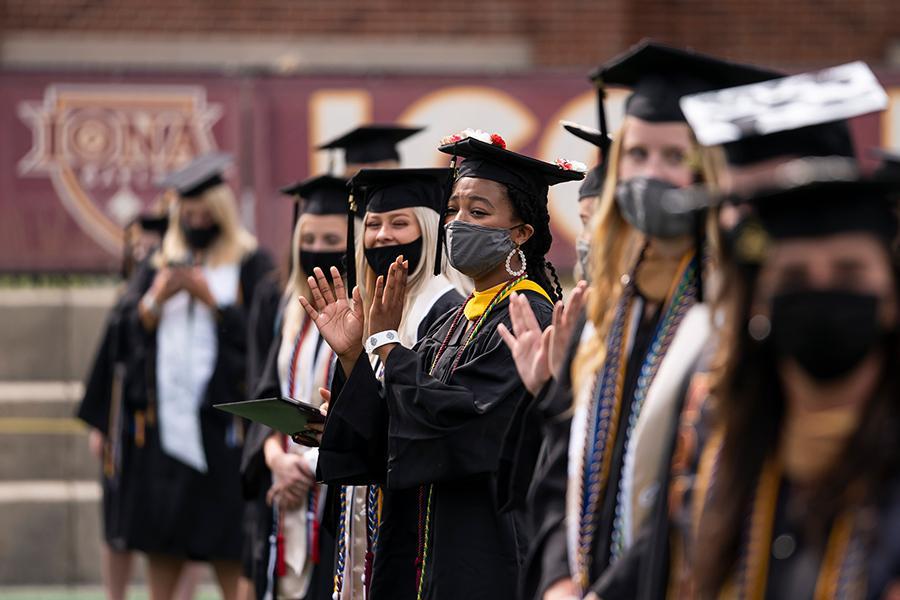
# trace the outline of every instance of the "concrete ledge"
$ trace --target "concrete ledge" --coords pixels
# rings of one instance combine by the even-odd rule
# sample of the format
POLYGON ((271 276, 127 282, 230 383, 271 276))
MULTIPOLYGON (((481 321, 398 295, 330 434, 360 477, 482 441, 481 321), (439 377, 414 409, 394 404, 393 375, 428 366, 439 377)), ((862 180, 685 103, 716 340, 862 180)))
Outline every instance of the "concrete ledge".
POLYGON ((3 559, 0 563, 0 579, 5 585, 34 584, 97 583, 100 578, 100 551, 101 547, 100 524, 100 507, 97 501, 65 501, 39 502, 34 500, 4 503, 0 512, 0 555, 3 559))
POLYGON ((67 480, 99 480, 101 463, 89 452, 86 428, 79 422, 72 422, 80 427, 77 433, 48 431, 48 424, 67 422, 60 419, 47 419, 48 423, 37 423, 42 428, 20 432, 0 432, 0 481, 12 482, 26 480, 56 481, 67 480))

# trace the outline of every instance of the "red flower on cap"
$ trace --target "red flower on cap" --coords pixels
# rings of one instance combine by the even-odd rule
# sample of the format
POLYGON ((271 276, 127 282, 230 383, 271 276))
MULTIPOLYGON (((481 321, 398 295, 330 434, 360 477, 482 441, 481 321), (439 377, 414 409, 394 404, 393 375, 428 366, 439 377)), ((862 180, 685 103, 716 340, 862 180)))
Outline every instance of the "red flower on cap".
POLYGON ((587 171, 586 165, 577 161, 571 161, 566 159, 560 158, 556 158, 555 164, 561 169, 569 171, 574 171, 583 173, 587 171))
POLYGON ((440 142, 441 146, 452 144, 468 138, 472 138, 501 148, 506 150, 506 141, 497 133, 490 134, 482 130, 468 128, 460 132, 442 138, 440 142))

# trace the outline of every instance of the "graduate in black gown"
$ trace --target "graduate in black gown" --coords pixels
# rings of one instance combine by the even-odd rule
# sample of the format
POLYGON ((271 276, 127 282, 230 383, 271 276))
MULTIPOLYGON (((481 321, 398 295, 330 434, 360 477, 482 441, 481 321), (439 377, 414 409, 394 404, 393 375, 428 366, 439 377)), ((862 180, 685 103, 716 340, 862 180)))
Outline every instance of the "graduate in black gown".
POLYGON ((750 202, 770 239, 748 303, 737 306, 732 349, 717 397, 715 431, 701 452, 693 509, 697 552, 691 556, 694 589, 704 598, 720 593, 767 598, 885 598, 900 590, 900 468, 897 442, 900 352, 900 269, 892 252, 897 236, 897 203, 900 181, 834 180, 834 162, 822 170, 825 181, 815 180, 799 187, 756 193, 750 202))
POLYGON ((113 600, 124 599, 131 572, 131 555, 127 548, 123 532, 121 500, 121 438, 122 388, 127 345, 123 343, 121 323, 124 311, 135 302, 134 275, 140 265, 158 246, 168 224, 168 216, 148 213, 140 216, 126 227, 122 273, 124 289, 107 317, 100 343, 86 381, 84 395, 77 411, 77 417, 89 426, 89 444, 91 452, 101 463, 102 513, 104 546, 103 571, 107 592, 113 600))
MULTIPOLYGON (((452 268, 445 268, 443 273, 435 276, 435 247, 440 229, 440 212, 451 177, 450 169, 364 169, 353 178, 350 216, 354 219, 354 241, 348 245, 348 254, 357 257, 347 279, 369 282, 370 291, 377 277, 386 275, 389 266, 402 254, 412 266, 407 289, 407 307, 398 329, 398 338, 408 347, 412 347, 429 330, 436 320, 461 303, 462 298, 454 281, 461 282, 462 276, 452 268)), ((410 492, 387 490, 380 485, 384 480, 383 465, 372 471, 358 462, 359 457, 382 456, 383 430, 378 428, 379 416, 370 414, 371 401, 361 408, 349 400, 334 403, 328 437, 322 439, 320 477, 332 485, 337 501, 337 524, 338 544, 334 591, 343 599, 362 598, 373 580, 371 573, 377 559, 379 571, 392 561, 404 560, 401 546, 394 541, 393 516, 415 509, 415 498, 410 492), (368 417, 374 436, 358 437, 356 427, 368 417), (348 437, 356 441, 351 448, 343 443, 348 437), (387 549, 376 558, 375 546, 387 549)), ((384 368, 377 356, 369 355, 370 368, 352 384, 353 395, 364 398, 366 393, 381 394, 384 368)), ((334 398, 340 397, 346 383, 344 373, 338 368, 330 391, 334 398)), ((363 307, 370 303, 371 296, 362 285, 360 294, 363 307)))
MULTIPOLYGON (((556 330, 548 336, 543 356, 556 355, 554 366, 526 345, 517 354, 518 369, 535 398, 534 405, 544 413, 544 446, 531 491, 530 509, 535 537, 525 571, 522 595, 528 598, 566 598, 587 594, 593 583, 631 543, 653 501, 659 464, 664 454, 660 432, 678 415, 669 408, 677 394, 672 388, 706 342, 710 331, 708 314, 702 303, 702 271, 708 249, 702 241, 703 222, 691 215, 671 219, 661 211, 662 198, 681 195, 684 190, 712 180, 712 174, 684 120, 677 100, 687 93, 773 78, 771 72, 645 41, 603 65, 595 77, 604 83, 624 85, 634 89, 626 104, 626 118, 610 150, 609 171, 597 215, 593 240, 591 295, 582 327, 574 314, 562 319, 567 339, 556 341, 556 330)), ((525 489, 536 452, 520 451, 524 464, 514 465, 518 490, 525 489)))
MULTIPOLYGON (((679 591, 671 592, 669 582, 690 582, 693 535, 692 495, 701 453, 711 433, 712 405, 709 391, 721 377, 722 365, 728 362, 729 345, 711 343, 681 385, 685 396, 680 404, 680 422, 666 434, 670 466, 660 478, 660 487, 668 492, 657 496, 652 515, 632 547, 603 577, 595 589, 600 597, 608 599, 659 599, 679 591)), ((774 107, 760 101, 748 102, 751 98, 776 97, 759 94, 758 86, 789 85, 779 81, 733 90, 700 94, 697 98, 710 110, 721 116, 731 107, 741 104, 748 119, 771 118, 773 111, 793 112, 794 118, 781 121, 778 127, 761 136, 748 127, 741 139, 725 143, 723 147, 727 164, 718 178, 721 189, 735 198, 744 197, 771 183, 780 170, 803 168, 803 157, 853 158, 854 149, 846 121, 832 121, 835 111, 848 116, 868 112, 871 108, 858 109, 857 99, 866 93, 850 78, 843 78, 839 83, 818 76, 806 78, 806 91, 793 86, 792 102, 779 101, 774 107), (809 98, 822 97, 827 86, 830 112, 797 110, 809 98)), ((743 204, 726 203, 717 208, 722 245, 718 261, 721 266, 722 292, 718 301, 721 308, 746 301, 747 285, 755 279, 759 264, 760 241, 765 238, 754 220, 742 218, 748 212, 743 204)), ((716 125, 705 114, 691 112, 689 122, 703 142, 714 144, 722 140, 709 136, 710 127, 716 125)), ((716 321, 726 322, 724 313, 716 321)))
MULTIPOLYGON (((314 484, 318 449, 300 445, 267 427, 254 423, 249 428, 243 456, 242 475, 249 511, 253 511, 249 543, 252 578, 257 597, 293 600, 331 598, 334 548, 332 533, 322 525, 328 489, 314 484)), ((277 295, 274 314, 270 318, 272 301, 265 292, 256 298, 249 327, 258 340, 251 344, 252 352, 268 338, 264 368, 257 375, 253 398, 290 397, 318 406, 322 401, 319 389, 329 385, 334 355, 295 300, 300 295, 308 295, 307 276, 315 268, 343 267, 347 234, 347 180, 326 175, 312 178, 281 189, 296 201, 292 239, 292 266, 287 285, 277 295)))
POLYGON ((147 553, 152 598, 170 598, 179 575, 188 559, 212 562, 226 600, 236 596, 242 541, 242 503, 239 470, 244 423, 212 408, 213 403, 246 400, 247 312, 258 282, 272 269, 271 260, 257 249, 256 239, 240 225, 235 199, 222 174, 231 159, 222 155, 204 155, 168 177, 163 184, 179 192, 161 248, 136 277, 141 299, 126 310, 129 358, 126 370, 123 447, 125 505, 129 513, 128 547, 147 553))
MULTIPOLYGON (((463 158, 447 207, 447 244, 450 264, 473 279, 475 289, 461 305, 438 319, 413 350, 397 343, 397 327, 402 318, 407 265, 398 260, 376 284, 369 312, 334 300, 342 296, 342 284, 334 291, 313 289, 314 305, 304 304, 338 354, 342 372, 350 374, 331 411, 352 404, 353 410, 336 423, 359 434, 335 440, 335 448, 347 447, 343 467, 367 477, 378 476, 389 493, 404 492, 410 507, 383 517, 377 543, 371 592, 373 598, 514 598, 517 573, 523 550, 522 527, 511 514, 498 514, 495 477, 503 433, 525 391, 496 328, 503 322, 509 327, 510 295, 517 291, 531 304, 541 326, 546 326, 561 290, 548 282, 553 270, 543 258, 551 242, 546 202, 548 185, 580 179, 584 174, 506 151, 501 138, 470 132, 447 139, 440 150, 463 158), (367 350, 384 362, 384 395, 358 392, 357 381, 372 381, 369 361, 361 357, 363 339, 367 350), (365 441, 374 443, 366 454, 365 441)), ((322 444, 328 443, 335 413, 330 412, 322 444)), ((327 478, 323 452, 322 471, 327 478)))

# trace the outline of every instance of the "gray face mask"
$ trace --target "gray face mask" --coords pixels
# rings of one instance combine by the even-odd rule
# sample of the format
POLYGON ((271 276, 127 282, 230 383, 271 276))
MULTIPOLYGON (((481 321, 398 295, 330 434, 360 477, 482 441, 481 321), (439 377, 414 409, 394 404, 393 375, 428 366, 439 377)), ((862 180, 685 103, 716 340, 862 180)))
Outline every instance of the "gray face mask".
POLYGON ((503 262, 515 246, 511 239, 509 229, 489 227, 454 220, 445 226, 449 264, 466 276, 476 279, 486 274, 503 262))
POLYGON ((661 180, 642 177, 637 177, 619 184, 616 191, 616 201, 625 220, 637 229, 649 236, 666 239, 689 235, 695 233, 695 215, 689 212, 673 212, 670 207, 679 204, 677 197, 684 193, 683 189, 661 180))
POLYGON ((590 254, 591 248, 589 240, 582 238, 578 238, 575 243, 575 248, 578 262, 581 268, 581 275, 584 280, 590 282, 590 254))

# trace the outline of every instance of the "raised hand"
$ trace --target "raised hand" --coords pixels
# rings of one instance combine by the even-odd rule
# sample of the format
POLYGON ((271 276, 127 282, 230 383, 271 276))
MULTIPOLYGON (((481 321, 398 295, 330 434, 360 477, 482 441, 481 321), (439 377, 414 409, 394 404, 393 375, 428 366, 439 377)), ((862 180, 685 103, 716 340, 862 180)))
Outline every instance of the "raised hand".
POLYGON ((561 307, 559 302, 554 309, 551 326, 552 330, 548 354, 550 371, 554 378, 559 379, 565 367, 564 363, 573 331, 587 299, 588 283, 582 280, 576 286, 565 305, 561 307))
MULTIPOLYGON (((406 291, 408 263, 401 254, 391 265, 386 278, 379 276, 376 281, 372 304, 369 314, 369 325, 368 330, 370 334, 391 330, 397 330, 400 326, 403 314, 403 307, 406 291)), ((383 362, 394 345, 380 347, 378 353, 383 362)))
POLYGON ((362 350, 362 334, 365 320, 358 288, 354 288, 352 302, 348 299, 343 281, 337 268, 331 266, 331 272, 334 288, 330 285, 322 270, 316 266, 313 276, 308 278, 312 301, 302 296, 298 299, 309 317, 316 325, 321 335, 342 361, 346 358, 352 358, 353 364, 362 350))
MULTIPOLYGON (((498 325, 498 333, 510 349, 518 372, 527 390, 533 395, 537 395, 551 377, 549 357, 550 344, 553 327, 551 326, 542 331, 527 298, 515 293, 510 296, 509 308, 513 333, 503 324, 498 325)), ((562 303, 558 302, 554 308, 554 314, 562 309, 562 303)))

